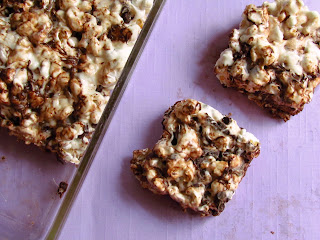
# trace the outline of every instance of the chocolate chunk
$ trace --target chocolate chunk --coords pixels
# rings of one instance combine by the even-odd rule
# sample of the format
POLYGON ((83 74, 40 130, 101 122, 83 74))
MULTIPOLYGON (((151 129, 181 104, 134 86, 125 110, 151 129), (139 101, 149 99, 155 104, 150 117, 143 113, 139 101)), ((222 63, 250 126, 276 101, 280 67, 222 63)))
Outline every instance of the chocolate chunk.
POLYGON ((107 36, 111 41, 115 41, 128 42, 130 39, 132 35, 132 33, 128 28, 120 26, 121 25, 113 25, 109 30, 107 36))

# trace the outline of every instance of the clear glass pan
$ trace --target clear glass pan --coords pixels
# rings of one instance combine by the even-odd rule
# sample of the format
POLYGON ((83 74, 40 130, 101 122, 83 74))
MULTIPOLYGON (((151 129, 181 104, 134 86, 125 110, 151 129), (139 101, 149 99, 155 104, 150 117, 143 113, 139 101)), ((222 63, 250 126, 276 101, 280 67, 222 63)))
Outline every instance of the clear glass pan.
POLYGON ((128 83, 130 76, 137 62, 149 35, 165 1, 166 0, 154 0, 154 5, 134 47, 117 84, 106 107, 84 156, 78 168, 71 164, 62 164, 55 160, 55 155, 40 150, 34 146, 28 146, 21 142, 17 142, 16 138, 8 135, 5 129, 0 129, 0 171, 1 175, 0 186, 0 239, 57 239, 75 199, 87 174, 104 135, 112 118, 114 112, 128 83), (61 199, 57 193, 58 186, 61 181, 69 183, 68 190, 61 199))

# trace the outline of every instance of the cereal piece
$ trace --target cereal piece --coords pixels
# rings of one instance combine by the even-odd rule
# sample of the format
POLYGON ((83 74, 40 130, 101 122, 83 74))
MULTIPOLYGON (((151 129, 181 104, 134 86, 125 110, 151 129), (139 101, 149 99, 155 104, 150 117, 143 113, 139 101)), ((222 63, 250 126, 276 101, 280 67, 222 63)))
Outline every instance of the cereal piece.
POLYGON ((237 125, 236 121, 226 116, 209 106, 195 100, 188 99, 177 103, 166 111, 162 124, 164 131, 161 138, 153 148, 134 151, 131 163, 131 169, 143 187, 148 189, 155 193, 164 195, 168 194, 171 198, 180 203, 184 209, 190 208, 203 216, 212 215, 217 216, 224 210, 225 204, 231 199, 244 175, 252 159, 258 156, 260 152, 260 143, 253 135, 237 125))
POLYGON ((248 5, 243 14, 243 18, 239 29, 234 29, 230 35, 229 44, 229 48, 222 52, 220 58, 217 62, 215 68, 215 72, 222 85, 234 88, 243 93, 247 94, 249 99, 254 101, 271 112, 273 116, 281 118, 286 121, 292 116, 297 114, 302 111, 305 104, 310 102, 313 96, 314 90, 320 81, 319 67, 320 53, 319 45, 320 39, 320 25, 319 14, 308 9, 301 0, 277 0, 272 3, 265 2, 260 8, 253 5, 248 5))
POLYGON ((0 125, 9 129, 10 133, 23 140, 28 144, 32 143, 56 153, 59 159, 78 164, 86 148, 117 81, 135 43, 152 5, 152 0, 125 1, 121 0, 101 0, 97 1, 79 0, 61 0, 17 1, 7 0, 0 3, 0 125))

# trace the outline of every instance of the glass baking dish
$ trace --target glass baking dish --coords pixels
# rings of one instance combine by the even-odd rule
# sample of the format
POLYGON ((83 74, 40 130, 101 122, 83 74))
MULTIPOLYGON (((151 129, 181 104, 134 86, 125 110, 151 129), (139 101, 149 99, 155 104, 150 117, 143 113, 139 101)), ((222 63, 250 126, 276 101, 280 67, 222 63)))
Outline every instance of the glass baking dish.
POLYGON ((88 172, 99 146, 117 106, 128 83, 130 76, 139 57, 156 20, 164 4, 165 0, 154 0, 154 4, 135 45, 130 55, 108 103, 93 135, 92 139, 80 164, 76 166, 68 163, 62 164, 55 159, 55 155, 42 151, 34 146, 28 146, 21 142, 18 142, 15 137, 9 136, 6 130, 0 128, 0 171, 1 175, 0 186, 0 239, 55 239, 57 238, 76 197, 88 172), (58 186, 61 181, 67 182, 69 185, 66 193, 60 198, 57 192, 58 186))

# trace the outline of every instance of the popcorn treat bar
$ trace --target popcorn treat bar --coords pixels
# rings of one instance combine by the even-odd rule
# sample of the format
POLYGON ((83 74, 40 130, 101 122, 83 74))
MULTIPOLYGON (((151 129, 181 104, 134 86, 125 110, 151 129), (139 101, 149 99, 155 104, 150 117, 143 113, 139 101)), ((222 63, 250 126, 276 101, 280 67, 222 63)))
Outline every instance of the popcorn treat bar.
POLYGON ((60 159, 78 164, 86 148, 114 87, 127 60, 147 16, 153 4, 153 0, 99 0, 95 1, 87 0, 47 0, 33 1, 29 0, 19 1, 6 0, 0 2, 0 126, 8 128, 9 132, 29 144, 31 143, 56 153, 60 159))
POLYGON ((247 94, 249 98, 268 110, 276 117, 281 118, 286 121, 292 116, 297 114, 302 111, 305 104, 311 101, 315 87, 319 84, 320 80, 319 67, 320 51, 319 47, 320 37, 320 25, 319 14, 308 9, 301 0, 277 0, 272 3, 265 2, 260 8, 253 5, 247 6, 243 14, 243 18, 239 29, 234 29, 230 35, 229 46, 221 55, 215 66, 215 72, 220 81, 224 86, 234 88, 243 93, 247 94))
POLYGON ((190 208, 203 216, 212 215, 219 215, 224 209, 225 205, 232 197, 240 182, 245 175, 247 169, 252 159, 258 156, 260 152, 260 143, 253 135, 237 125, 235 121, 207 105, 195 100, 188 99, 177 103, 165 112, 163 123, 163 134, 153 149, 134 150, 131 166, 132 171, 143 187, 148 189, 157 194, 168 195, 177 202, 185 209, 190 208))

